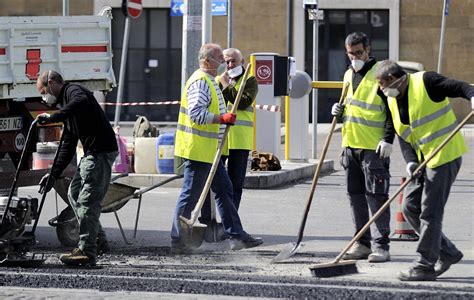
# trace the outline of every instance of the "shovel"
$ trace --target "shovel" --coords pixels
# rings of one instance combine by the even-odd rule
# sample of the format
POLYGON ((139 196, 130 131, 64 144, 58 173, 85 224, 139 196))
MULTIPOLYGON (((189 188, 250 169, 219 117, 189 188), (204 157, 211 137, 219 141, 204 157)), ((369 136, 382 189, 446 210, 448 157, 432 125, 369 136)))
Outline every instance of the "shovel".
POLYGON ((225 232, 222 224, 217 222, 216 216, 216 212, 215 195, 211 190, 209 194, 210 198, 210 205, 211 213, 210 218, 211 216, 210 224, 207 224, 207 226, 204 237, 204 240, 209 243, 214 243, 219 242, 225 239, 226 234, 225 232))
MULTIPOLYGON (((185 218, 184 216, 180 215, 180 230, 183 244, 193 247, 199 247, 202 243, 207 225, 197 222, 199 214, 210 188, 219 163, 221 158, 222 151, 226 141, 230 127, 231 126, 227 125, 224 132, 223 137, 219 145, 211 168, 202 192, 198 201, 195 207, 191 213, 190 219, 185 218)), ((241 96, 245 87, 249 70, 250 70, 251 64, 247 64, 245 73, 244 73, 242 82, 238 91, 236 99, 232 107, 231 113, 235 114, 240 101, 241 96)))
MULTIPOLYGON (((301 246, 301 243, 309 211, 312 203, 313 197, 318 180, 321 172, 321 168, 327 152, 337 121, 337 117, 334 115, 328 135, 325 142, 321 153, 319 157, 319 162, 317 166, 316 171, 313 178, 309 196, 307 200, 300 226, 298 232, 297 241, 287 244, 282 250, 279 254, 272 259, 271 263, 280 262, 294 255, 298 250, 301 246)), ((341 96, 339 100, 339 104, 342 104, 347 94, 349 83, 345 83, 341 96)))

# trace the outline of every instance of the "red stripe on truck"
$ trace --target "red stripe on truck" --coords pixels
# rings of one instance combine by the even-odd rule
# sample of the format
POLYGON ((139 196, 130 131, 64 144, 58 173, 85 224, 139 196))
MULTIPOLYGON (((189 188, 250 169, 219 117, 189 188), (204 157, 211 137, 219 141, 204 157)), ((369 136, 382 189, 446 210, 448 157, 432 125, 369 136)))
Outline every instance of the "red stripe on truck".
POLYGON ((61 52, 65 53, 70 52, 107 52, 107 46, 96 46, 90 45, 88 46, 62 46, 61 48, 61 52))
POLYGON ((0 55, 5 55, 6 53, 6 49, 4 48, 0 48, 0 55))

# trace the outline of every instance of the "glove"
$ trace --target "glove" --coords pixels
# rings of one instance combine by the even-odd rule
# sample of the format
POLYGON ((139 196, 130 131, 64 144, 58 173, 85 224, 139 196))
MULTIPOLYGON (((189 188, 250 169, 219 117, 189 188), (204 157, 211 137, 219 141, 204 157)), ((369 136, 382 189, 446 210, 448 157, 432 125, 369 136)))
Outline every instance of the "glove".
POLYGON ((376 153, 379 154, 380 158, 386 158, 390 156, 393 150, 393 145, 384 141, 380 141, 376 149, 376 153))
POLYGON ((419 176, 420 174, 421 173, 413 174, 413 172, 418 168, 419 164, 415 162, 409 162, 406 167, 406 171, 410 178, 411 177, 415 177, 415 178, 419 176))
POLYGON ((47 193, 50 191, 53 186, 55 181, 55 177, 54 176, 50 176, 50 174, 45 174, 41 179, 39 183, 40 187, 39 192, 41 194, 47 193), (49 182, 48 180, 49 177, 49 182))
POLYGON ((342 114, 344 110, 344 104, 335 103, 332 107, 331 112, 332 115, 334 116, 338 116, 342 115, 342 114))
POLYGON ((228 113, 224 113, 226 114, 220 115, 220 122, 221 124, 234 125, 236 121, 236 114, 228 113))
POLYGON ((47 113, 41 113, 43 114, 39 114, 37 117, 39 124, 42 124, 40 125, 51 123, 51 115, 47 113))

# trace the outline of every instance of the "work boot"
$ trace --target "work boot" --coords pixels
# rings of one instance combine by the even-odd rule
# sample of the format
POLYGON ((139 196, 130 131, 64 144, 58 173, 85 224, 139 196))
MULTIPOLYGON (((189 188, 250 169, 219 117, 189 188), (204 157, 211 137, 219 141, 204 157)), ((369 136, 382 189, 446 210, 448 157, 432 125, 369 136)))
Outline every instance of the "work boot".
POLYGON ((463 257, 463 253, 459 251, 458 254, 452 257, 442 259, 438 259, 437 264, 436 262, 434 269, 437 277, 438 276, 439 276, 445 272, 449 269, 451 265, 458 263, 463 257))
POLYGON ((399 280, 404 281, 435 281, 436 279, 436 274, 434 268, 425 268, 418 266, 417 267, 413 267, 411 268, 407 271, 403 271, 399 272, 398 277, 399 280))
POLYGON ((231 250, 239 250, 248 248, 252 248, 261 245, 264 241, 260 238, 255 238, 248 234, 243 235, 245 236, 237 237, 230 237, 229 242, 231 250))
POLYGON ((348 251, 343 257, 342 259, 347 260, 358 260, 367 259, 368 257, 372 252, 370 248, 358 242, 356 242, 348 251))
POLYGON ((101 256, 106 253, 110 251, 110 248, 107 239, 99 238, 97 238, 97 255, 100 256, 101 256))
POLYGON ((88 256, 80 249, 79 248, 75 248, 75 249, 71 251, 71 253, 66 254, 62 254, 60 257, 61 263, 62 261, 65 265, 72 266, 85 266, 92 267, 96 265, 96 259, 88 256))
POLYGON ((390 254, 388 250, 380 249, 382 248, 376 248, 368 257, 368 262, 385 262, 390 260, 390 254))

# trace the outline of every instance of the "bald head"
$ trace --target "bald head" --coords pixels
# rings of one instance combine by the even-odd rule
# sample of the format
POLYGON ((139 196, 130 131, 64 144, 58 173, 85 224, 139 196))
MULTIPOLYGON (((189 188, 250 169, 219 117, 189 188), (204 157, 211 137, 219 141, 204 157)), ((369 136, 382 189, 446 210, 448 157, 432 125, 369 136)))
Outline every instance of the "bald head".
POLYGON ((199 65, 201 70, 213 76, 217 76, 217 70, 220 64, 224 64, 225 61, 223 56, 222 49, 219 44, 211 43, 207 43, 202 45, 199 51, 198 57, 199 61, 199 65))
POLYGON ((62 77, 58 72, 51 70, 47 70, 42 73, 38 78, 36 83, 36 87, 39 93, 42 95, 50 94, 58 97, 62 87, 64 85, 64 81, 62 77))
POLYGON ((217 59, 216 57, 220 55, 222 55, 222 49, 219 44, 211 43, 207 43, 202 45, 199 51, 198 57, 200 66, 205 61, 211 59, 217 59))

